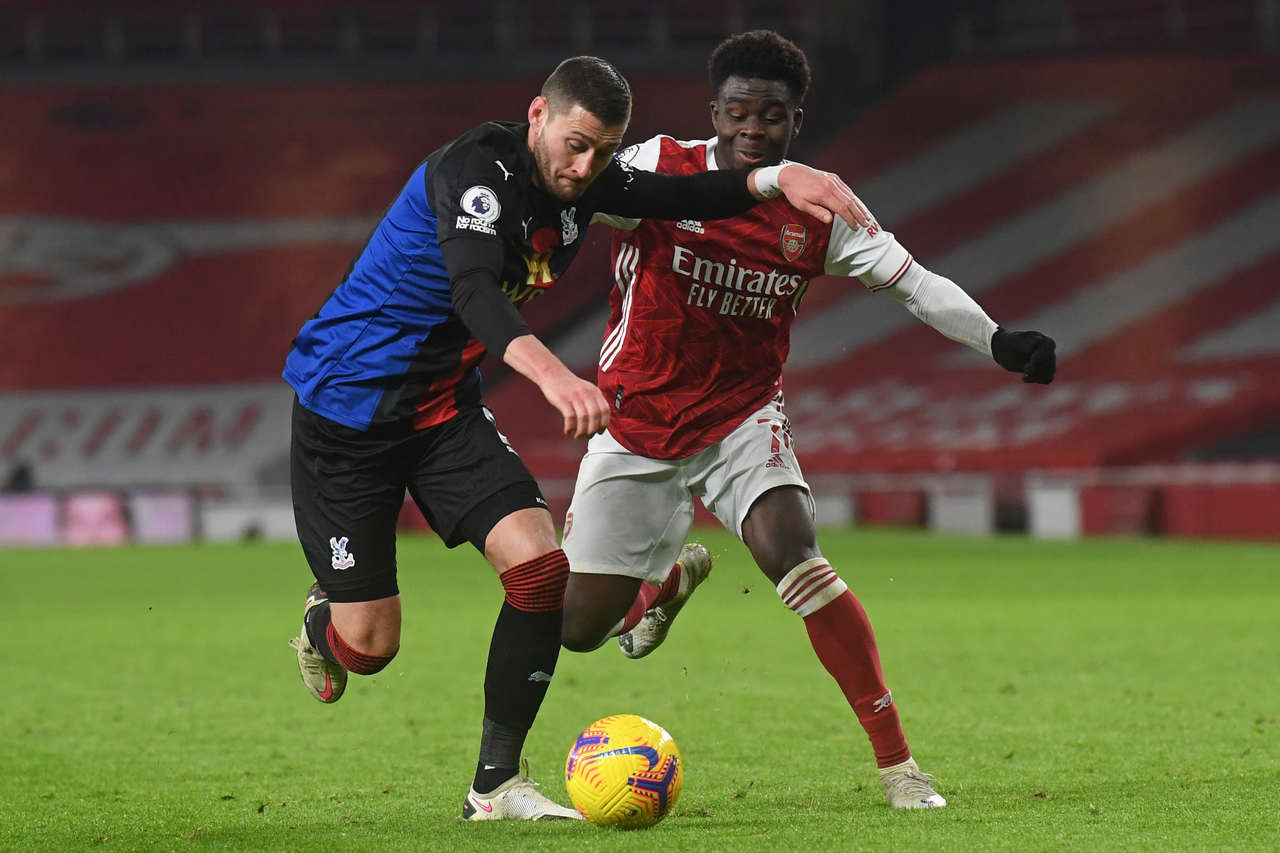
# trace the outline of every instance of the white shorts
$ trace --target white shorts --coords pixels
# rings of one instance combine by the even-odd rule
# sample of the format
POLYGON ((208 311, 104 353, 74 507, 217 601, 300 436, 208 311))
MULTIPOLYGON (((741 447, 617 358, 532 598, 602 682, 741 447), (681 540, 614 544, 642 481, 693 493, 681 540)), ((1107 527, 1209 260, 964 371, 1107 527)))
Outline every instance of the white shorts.
POLYGON ((573 572, 624 575, 659 583, 665 579, 685 541, 693 519, 695 494, 726 528, 742 539, 741 525, 753 503, 764 493, 779 486, 797 486, 804 490, 812 515, 814 504, 796 458, 789 425, 779 394, 718 443, 677 461, 653 459, 630 452, 607 432, 592 438, 580 466, 571 504, 566 517, 563 546, 573 572))

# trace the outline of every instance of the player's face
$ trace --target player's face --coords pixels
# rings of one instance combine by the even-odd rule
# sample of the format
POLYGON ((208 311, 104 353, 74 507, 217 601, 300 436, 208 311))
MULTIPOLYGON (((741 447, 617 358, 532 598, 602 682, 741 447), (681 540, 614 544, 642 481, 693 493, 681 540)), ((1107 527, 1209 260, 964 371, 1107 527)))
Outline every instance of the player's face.
POLYGON ((785 157, 791 142, 799 132, 803 111, 795 105, 788 87, 784 81, 731 76, 725 80, 711 105, 711 114, 718 138, 715 155, 719 168, 750 168, 775 165, 785 157))
POLYGON ((574 104, 568 109, 553 112, 545 99, 537 96, 529 108, 530 127, 529 143, 537 168, 535 179, 539 187, 561 201, 575 201, 607 166, 620 144, 626 129, 626 124, 606 125, 580 105, 574 104))

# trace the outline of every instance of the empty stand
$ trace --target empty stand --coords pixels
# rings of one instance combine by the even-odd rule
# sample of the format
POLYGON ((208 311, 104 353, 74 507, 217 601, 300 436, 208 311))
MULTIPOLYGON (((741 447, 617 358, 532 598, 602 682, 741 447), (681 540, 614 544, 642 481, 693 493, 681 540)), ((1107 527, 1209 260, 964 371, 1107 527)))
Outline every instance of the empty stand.
MULTIPOLYGON (((1060 379, 1048 388, 1028 386, 920 324, 890 297, 866 293, 857 283, 823 276, 810 288, 796 324, 786 389, 803 463, 815 478, 874 471, 934 474, 978 470, 1082 469, 1169 462, 1279 419, 1280 207, 1280 75, 1274 59, 1180 59, 1010 62, 947 66, 921 73, 825 142, 811 162, 842 173, 918 260, 969 290, 1004 325, 1041 328, 1060 340, 1060 379)), ((277 376, 292 335, 334 285, 410 169, 435 146, 488 117, 521 118, 538 79, 439 84, 18 90, 0 91, 0 211, 0 329, 8 357, 0 361, 0 464, 32 458, 50 482, 92 470, 107 484, 145 458, 156 484, 172 483, 195 457, 200 478, 231 472, 242 484, 281 478, 289 393, 277 376), (117 411, 107 397, 121 394, 133 406, 117 411)), ((570 275, 528 309, 530 325, 583 374, 594 372, 608 285, 608 232, 596 225, 570 275)), ((559 436, 559 419, 532 386, 488 369, 490 403, 523 456, 554 493, 573 478, 583 446, 559 436)), ((710 135, 701 78, 637 79, 632 142, 661 131, 689 139, 710 135)), ((925 511, 915 491, 887 488, 861 494, 868 516, 916 519, 925 511)), ((1130 494, 1118 504, 1122 528, 1155 512, 1130 494)))

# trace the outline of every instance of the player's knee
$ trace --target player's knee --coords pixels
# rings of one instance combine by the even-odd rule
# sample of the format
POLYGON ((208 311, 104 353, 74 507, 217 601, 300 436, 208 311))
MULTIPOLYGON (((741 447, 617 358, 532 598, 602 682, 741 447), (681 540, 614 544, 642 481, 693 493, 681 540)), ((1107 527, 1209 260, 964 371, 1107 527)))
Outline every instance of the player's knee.
POLYGON ((362 654, 358 660, 354 661, 354 665, 346 667, 350 672, 365 675, 371 675, 381 671, 392 661, 399 649, 393 649, 384 654, 362 654))
POLYGON ((335 631, 330 635, 330 646, 337 661, 342 667, 350 672, 363 675, 371 675, 381 671, 394 659, 399 649, 398 642, 392 642, 388 639, 380 641, 374 641, 357 648, 348 643, 342 636, 335 631))
POLYGON ((533 559, 510 567, 499 576, 504 588, 506 602, 517 609, 528 612, 551 612, 563 609, 564 596, 569 574, 569 564, 563 550, 556 549, 533 559))

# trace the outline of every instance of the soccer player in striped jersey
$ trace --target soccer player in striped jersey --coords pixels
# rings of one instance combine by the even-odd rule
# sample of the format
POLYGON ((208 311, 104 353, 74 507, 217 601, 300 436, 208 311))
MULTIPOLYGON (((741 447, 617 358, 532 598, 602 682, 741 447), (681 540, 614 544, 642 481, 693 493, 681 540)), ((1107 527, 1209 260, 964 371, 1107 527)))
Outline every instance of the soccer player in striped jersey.
MULTIPOLYGON (((692 522, 694 495, 743 541, 788 608, 802 618, 819 660, 837 681, 870 740, 889 805, 927 809, 947 804, 912 758, 880 661, 872 627, 862 605, 817 547, 812 497, 797 462, 780 389, 793 319, 811 279, 824 273, 858 278, 871 291, 888 293, 941 334, 984 353, 1028 382, 1049 383, 1055 372, 1054 341, 1039 333, 1002 330, 957 284, 926 269, 867 213, 863 227, 823 222, 771 201, 727 221, 661 221, 597 215, 615 229, 611 312, 600 356, 597 383, 612 407, 609 429, 591 440, 581 464, 562 542, 572 568, 565 599, 565 648, 588 651, 616 634, 625 655, 641 658, 663 641, 674 617, 710 570, 710 556, 701 545, 681 546, 692 522)), ((635 169, 681 174, 780 164, 800 128, 810 69, 799 47, 771 31, 753 31, 726 40, 711 55, 713 139, 687 142, 660 135, 619 154, 635 169)))

